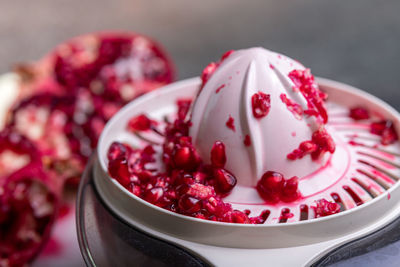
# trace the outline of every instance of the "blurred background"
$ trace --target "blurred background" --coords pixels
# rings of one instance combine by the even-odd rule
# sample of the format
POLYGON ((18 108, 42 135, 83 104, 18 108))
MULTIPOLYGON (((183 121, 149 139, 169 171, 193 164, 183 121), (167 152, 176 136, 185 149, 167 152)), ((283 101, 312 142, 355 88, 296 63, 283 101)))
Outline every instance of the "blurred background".
POLYGON ((119 29, 135 31, 149 35, 163 44, 170 53, 176 63, 180 79, 198 75, 207 63, 218 58, 225 50, 258 46, 262 46, 282 53, 297 59, 312 70, 314 74, 348 83, 373 93, 396 107, 400 107, 400 75, 398 67, 400 60, 400 1, 396 0, 379 1, 367 0, 336 1, 332 0, 301 0, 293 1, 271 0, 256 0, 250 1, 236 0, 168 1, 146 0, 84 0, 80 1, 64 0, 16 0, 0 0, 0 72, 8 71, 15 62, 38 59, 57 44, 73 36, 88 32, 107 29, 119 29))

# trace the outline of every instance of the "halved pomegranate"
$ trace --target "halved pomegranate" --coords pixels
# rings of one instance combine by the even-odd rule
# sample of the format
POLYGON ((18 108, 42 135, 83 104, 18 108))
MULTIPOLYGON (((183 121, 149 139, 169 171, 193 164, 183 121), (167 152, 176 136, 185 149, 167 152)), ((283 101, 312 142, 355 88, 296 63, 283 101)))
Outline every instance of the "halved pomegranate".
POLYGON ((59 184, 52 182, 43 170, 39 152, 29 140, 21 135, 9 130, 0 133, 0 228, 0 266, 23 266, 34 258, 39 252, 48 238, 56 213, 60 188, 59 184))
POLYGON ((95 95, 101 95, 103 98, 113 102, 126 103, 135 97, 164 85, 173 81, 175 75, 173 66, 167 55, 161 46, 143 35, 132 33, 111 32, 92 34, 77 37, 59 46, 54 52, 54 75, 56 79, 60 84, 73 91, 82 87, 89 89, 95 95))
POLYGON ((78 181, 89 156, 97 145, 97 141, 106 122, 127 102, 142 94, 155 89, 172 81, 174 76, 172 64, 169 58, 160 46, 148 38, 138 34, 130 33, 110 32, 90 34, 74 38, 59 46, 36 65, 30 67, 20 68, 19 73, 26 76, 27 82, 23 85, 31 91, 25 90, 22 95, 22 102, 16 105, 11 115, 9 126, 32 139, 44 155, 47 168, 66 181, 78 181), (30 79, 31 85, 27 86, 30 79))
POLYGON ((59 96, 49 93, 42 93, 23 100, 12 110, 9 122, 6 127, 29 138, 39 150, 46 170, 51 172, 54 177, 62 183, 71 179, 78 180, 82 172, 88 157, 91 154, 90 141, 82 137, 75 121, 78 116, 76 109, 76 98, 73 96, 59 96))

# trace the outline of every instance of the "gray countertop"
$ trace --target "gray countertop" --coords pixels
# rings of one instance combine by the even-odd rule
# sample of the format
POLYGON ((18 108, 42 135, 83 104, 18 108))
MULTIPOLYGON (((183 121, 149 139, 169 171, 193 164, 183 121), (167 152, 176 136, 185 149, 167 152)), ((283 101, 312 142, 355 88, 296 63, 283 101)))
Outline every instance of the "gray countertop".
MULTIPOLYGON (((113 0, 74 0, 1 0, 0 5, 0 72, 11 70, 13 63, 38 59, 58 43, 73 36, 88 32, 107 29, 119 29, 135 31, 151 36, 162 43, 171 54, 176 63, 180 79, 198 75, 207 63, 218 58, 225 50, 261 46, 280 52, 297 59, 312 70, 315 75, 329 78, 348 83, 374 94, 399 109, 400 105, 400 74, 399 70, 400 54, 400 0, 375 1, 371 0, 353 0, 349 1, 325 0, 300 0, 296 1, 266 0, 245 1, 241 0, 199 1, 113 0)), ((335 266, 397 266, 400 259, 400 243, 398 242, 363 256, 357 257, 338 264, 335 266)))

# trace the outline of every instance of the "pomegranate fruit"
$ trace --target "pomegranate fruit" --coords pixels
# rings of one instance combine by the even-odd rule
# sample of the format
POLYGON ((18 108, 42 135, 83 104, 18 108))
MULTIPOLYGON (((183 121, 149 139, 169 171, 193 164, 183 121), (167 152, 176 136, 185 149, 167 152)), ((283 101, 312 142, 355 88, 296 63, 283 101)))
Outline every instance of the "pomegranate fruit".
POLYGON ((111 32, 86 35, 75 38, 61 45, 53 52, 54 58, 54 74, 58 82, 68 88, 75 89, 82 87, 89 88, 93 93, 102 95, 114 101, 120 101, 125 103, 132 99, 136 96, 148 91, 159 87, 172 81, 174 77, 174 73, 172 65, 168 57, 161 47, 153 41, 148 38, 138 34, 130 33, 113 33, 111 32))
POLYGON ((60 194, 60 185, 52 181, 48 175, 44 172, 40 158, 40 153, 32 143, 26 138, 19 134, 8 130, 0 132, 0 226, 0 266, 24 266, 29 262, 38 254, 45 243, 48 239, 52 225, 54 221, 58 205, 58 198, 60 194), (13 162, 12 166, 9 162, 13 162))

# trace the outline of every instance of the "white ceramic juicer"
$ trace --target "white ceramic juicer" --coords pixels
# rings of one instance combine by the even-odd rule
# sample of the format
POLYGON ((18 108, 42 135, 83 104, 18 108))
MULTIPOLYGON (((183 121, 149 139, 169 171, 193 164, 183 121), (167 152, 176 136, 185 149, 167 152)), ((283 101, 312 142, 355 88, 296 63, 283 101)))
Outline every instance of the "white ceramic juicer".
MULTIPOLYGON (((280 55, 261 48, 236 51, 223 62, 198 95, 201 84, 200 78, 188 79, 171 84, 134 100, 117 113, 107 124, 99 140, 96 160, 93 166, 93 176, 95 187, 107 207, 126 223, 150 235, 183 248, 212 265, 223 266, 310 266, 327 253, 344 244, 369 234, 386 226, 400 215, 400 193, 398 181, 400 177, 400 147, 399 142, 386 146, 377 145, 379 137, 370 133, 367 123, 351 120, 347 115, 350 107, 363 106, 379 117, 392 121, 397 131, 400 117, 397 111, 377 98, 351 86, 321 78, 316 79, 320 89, 330 95, 326 104, 329 120, 325 127, 335 140, 337 150, 331 155, 327 153, 319 162, 313 162, 309 156, 289 164, 285 157, 288 147, 296 148, 299 143, 310 136, 317 126, 314 117, 298 121, 283 104, 272 106, 268 119, 256 127, 247 105, 252 94, 261 88, 270 88, 271 102, 277 103, 280 95, 284 92, 305 106, 306 102, 290 89, 292 85, 285 75, 290 69, 303 68, 300 64, 280 55), (240 210, 249 209, 255 214, 266 208, 254 188, 263 171, 271 169, 278 170, 288 176, 299 175, 299 189, 303 196, 301 200, 267 207, 270 213, 265 223, 260 225, 248 225, 216 222, 193 218, 168 211, 151 204, 135 196, 108 175, 107 166, 107 151, 112 142, 119 141, 134 145, 143 144, 143 140, 127 131, 126 124, 134 116, 145 112, 149 117, 161 120, 175 112, 175 101, 180 98, 195 98, 198 97, 192 109, 193 126, 190 131, 195 143, 208 152, 215 139, 223 139, 227 148, 228 161, 227 166, 238 176, 238 184, 230 195, 223 200, 240 210), (315 201, 322 198, 339 203, 342 209, 340 213, 317 219, 312 208, 315 201), (238 138, 219 127, 225 122, 224 111, 240 122, 235 130, 238 138), (245 132, 251 133, 252 148, 238 148, 245 132), (294 216, 282 220, 282 210, 290 211, 294 216), (218 88, 223 84, 223 88, 216 95, 214 88, 218 88), (274 153, 265 153, 266 149, 274 153)), ((145 138, 158 142, 159 137, 150 134, 145 138)))

